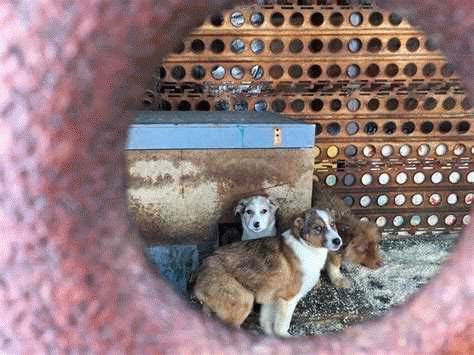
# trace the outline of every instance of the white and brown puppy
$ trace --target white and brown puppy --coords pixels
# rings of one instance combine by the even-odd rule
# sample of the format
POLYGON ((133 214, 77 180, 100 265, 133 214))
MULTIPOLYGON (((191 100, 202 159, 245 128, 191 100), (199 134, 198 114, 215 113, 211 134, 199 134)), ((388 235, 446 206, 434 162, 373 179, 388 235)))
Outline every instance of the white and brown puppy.
POLYGON ((318 283, 321 270, 324 266, 329 249, 334 251, 340 248, 342 241, 335 228, 334 217, 326 210, 311 209, 305 212, 303 216, 295 219, 292 229, 286 231, 283 235, 239 242, 227 245, 216 250, 212 255, 205 259, 197 275, 194 287, 194 295, 203 305, 205 311, 214 313, 226 323, 238 327, 243 323, 252 309, 254 302, 262 304, 260 323, 265 333, 287 336, 289 327, 294 310, 299 300, 318 283))
POLYGON ((270 197, 258 196, 253 196, 240 200, 234 211, 235 215, 240 215, 243 231, 241 240, 248 240, 277 235, 276 224, 276 213, 279 207, 278 203, 270 197))

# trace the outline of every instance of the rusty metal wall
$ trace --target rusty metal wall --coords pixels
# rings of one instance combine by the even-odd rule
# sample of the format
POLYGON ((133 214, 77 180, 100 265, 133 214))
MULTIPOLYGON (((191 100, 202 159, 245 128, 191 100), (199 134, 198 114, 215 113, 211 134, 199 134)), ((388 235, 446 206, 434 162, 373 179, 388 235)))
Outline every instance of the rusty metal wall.
POLYGON ((146 109, 169 110, 196 110, 275 111, 297 119, 317 124, 315 175, 339 194, 362 217, 373 221, 386 231, 458 230, 469 222, 468 210, 472 202, 474 178, 472 108, 453 66, 446 61, 435 40, 426 36, 396 13, 379 10, 371 1, 258 1, 229 11, 212 15, 177 47, 156 69, 152 85, 141 100, 146 109))

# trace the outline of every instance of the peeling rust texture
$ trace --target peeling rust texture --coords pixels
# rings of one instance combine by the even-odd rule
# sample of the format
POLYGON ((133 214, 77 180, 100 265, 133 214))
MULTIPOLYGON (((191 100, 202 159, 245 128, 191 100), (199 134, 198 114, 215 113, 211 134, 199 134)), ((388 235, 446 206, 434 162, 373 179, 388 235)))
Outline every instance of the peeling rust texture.
POLYGON ((272 196, 280 203, 281 227, 288 227, 291 217, 311 207, 311 194, 314 165, 314 156, 311 149, 241 149, 207 150, 127 151, 127 158, 130 178, 128 190, 130 213, 138 226, 141 235, 148 244, 178 243, 182 244, 207 242, 217 238, 217 223, 230 223, 239 221, 232 212, 241 198, 257 194, 272 196))
MULTIPOLYGON (((165 55, 177 39, 197 25, 208 9, 216 10, 232 1, 158 1, 146 0, 124 1, 86 0, 79 2, 60 0, 29 1, 18 0, 0 2, 0 116, 0 229, 2 240, 0 251, 0 352, 10 354, 74 353, 115 354, 197 353, 246 354, 333 353, 348 354, 395 353, 465 354, 474 352, 474 275, 472 271, 474 223, 468 226, 456 250, 442 271, 416 298, 379 320, 356 326, 339 335, 287 340, 260 338, 228 328, 192 310, 160 279, 148 269, 137 241, 137 230, 127 220, 124 146, 128 121, 122 117, 124 109, 131 107, 130 98, 137 97, 152 69, 150 64, 165 55)), ((474 9, 470 0, 423 1, 387 0, 380 4, 408 9, 416 24, 437 35, 448 57, 455 62, 469 92, 474 93, 474 78, 472 74, 474 9)))

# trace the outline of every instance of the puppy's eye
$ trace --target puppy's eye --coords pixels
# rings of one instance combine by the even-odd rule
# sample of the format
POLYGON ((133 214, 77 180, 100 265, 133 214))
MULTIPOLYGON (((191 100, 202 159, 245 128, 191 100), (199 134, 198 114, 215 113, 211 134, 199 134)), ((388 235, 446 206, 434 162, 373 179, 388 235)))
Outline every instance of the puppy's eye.
POLYGON ((262 214, 266 214, 268 211, 265 209, 264 208, 261 212, 262 214))
POLYGON ((330 223, 330 226, 333 228, 335 228, 335 225, 334 221, 330 223))
POLYGON ((314 229, 318 234, 322 232, 322 227, 320 226, 315 226, 314 229))
POLYGON ((254 214, 253 213, 253 211, 251 210, 247 210, 246 213, 250 215, 254 214))

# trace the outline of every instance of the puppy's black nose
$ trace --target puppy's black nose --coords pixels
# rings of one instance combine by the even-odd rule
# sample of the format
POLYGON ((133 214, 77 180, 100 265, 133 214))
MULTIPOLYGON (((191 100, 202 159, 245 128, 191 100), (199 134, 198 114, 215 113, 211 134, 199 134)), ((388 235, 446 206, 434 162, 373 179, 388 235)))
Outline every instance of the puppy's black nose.
POLYGON ((341 239, 337 238, 335 239, 333 239, 333 243, 336 247, 337 246, 341 244, 341 239))
POLYGON ((260 224, 259 222, 254 222, 254 224, 253 224, 255 228, 258 228, 260 224))

